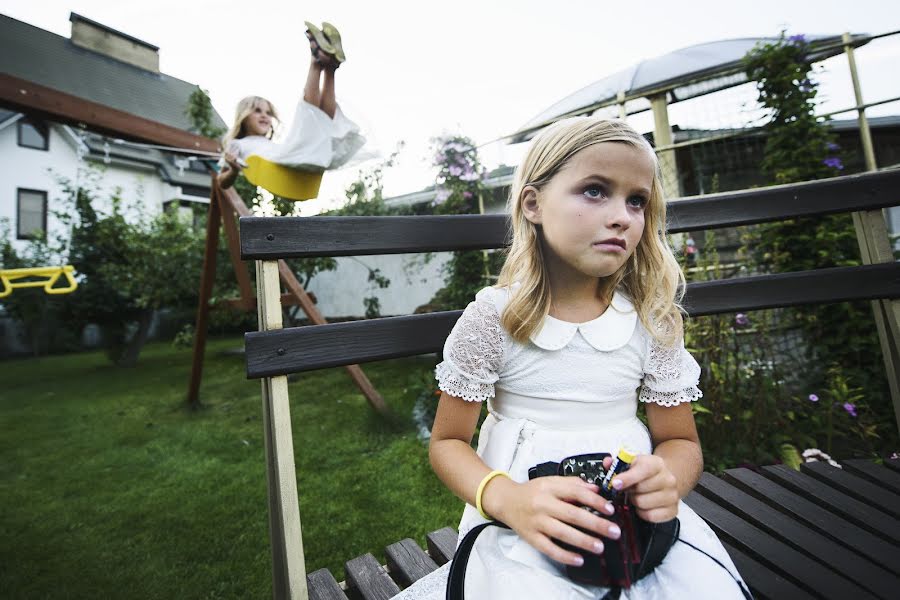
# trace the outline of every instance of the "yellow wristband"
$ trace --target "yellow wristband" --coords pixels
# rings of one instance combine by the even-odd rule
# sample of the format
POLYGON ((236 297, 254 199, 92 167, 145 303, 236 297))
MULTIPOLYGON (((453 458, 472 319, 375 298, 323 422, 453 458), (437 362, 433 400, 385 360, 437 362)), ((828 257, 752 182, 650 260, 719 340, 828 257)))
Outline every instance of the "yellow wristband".
POLYGON ((503 476, 509 478, 509 475, 506 471, 494 470, 485 476, 480 483, 477 489, 476 496, 476 508, 483 518, 489 520, 492 518, 485 513, 482 504, 482 495, 487 484, 494 478, 498 476, 503 476))

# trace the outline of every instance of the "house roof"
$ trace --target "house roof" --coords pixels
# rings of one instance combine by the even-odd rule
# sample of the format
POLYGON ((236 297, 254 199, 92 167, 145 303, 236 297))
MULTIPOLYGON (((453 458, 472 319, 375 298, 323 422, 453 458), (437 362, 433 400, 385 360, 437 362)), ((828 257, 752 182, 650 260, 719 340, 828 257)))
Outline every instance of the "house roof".
MULTIPOLYGON (((73 44, 69 39, 4 15, 0 15, 0 73, 24 80, 99 104, 185 131, 192 130, 192 125, 185 112, 190 94, 197 89, 196 85, 162 73, 154 73, 73 44)), ((212 111, 216 126, 226 126, 220 116, 212 111)))
MULTIPOLYGON (((512 143, 526 141, 540 129, 561 118, 590 113, 599 108, 617 103, 621 92, 627 100, 642 99, 651 94, 666 92, 671 103, 745 83, 747 79, 742 67, 742 59, 756 44, 777 41, 775 37, 757 37, 714 41, 683 48, 655 58, 644 60, 595 82, 563 98, 524 124, 512 137, 512 143)), ((843 52, 840 35, 809 35, 804 38, 810 43, 812 60, 820 60, 843 52)), ((854 45, 867 44, 867 36, 854 34, 854 45)), ((644 101, 639 104, 640 111, 649 107, 648 103, 644 101)), ((632 108, 626 103, 626 109, 632 108)))

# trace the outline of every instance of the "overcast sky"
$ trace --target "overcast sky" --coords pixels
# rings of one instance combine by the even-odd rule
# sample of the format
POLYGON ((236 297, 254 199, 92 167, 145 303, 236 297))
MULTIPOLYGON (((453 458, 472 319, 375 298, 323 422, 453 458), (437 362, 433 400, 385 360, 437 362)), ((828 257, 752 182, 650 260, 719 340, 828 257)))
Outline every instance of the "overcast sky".
MULTIPOLYGON (((429 139, 445 133, 463 133, 481 144, 510 133, 563 96, 634 63, 695 44, 722 39, 776 35, 780 29, 806 34, 877 33, 900 29, 900 3, 883 0, 759 0, 737 3, 719 0, 618 2, 579 0, 456 1, 328 1, 316 6, 309 2, 172 0, 136 3, 92 0, 0 0, 1 13, 68 37, 72 11, 160 47, 161 71, 207 88, 217 110, 230 125, 237 100, 252 93, 270 98, 288 120, 300 95, 309 59, 303 22, 328 20, 341 28, 348 60, 337 73, 338 99, 347 114, 364 128, 371 150, 387 156, 401 139, 408 144, 397 166, 385 174, 387 195, 413 192, 434 181, 429 163, 429 139)), ((900 35, 862 47, 857 55, 867 102, 900 95, 900 79, 895 75, 900 54, 900 35)), ((827 73, 820 75, 830 111, 853 104, 845 58, 826 61, 827 73)), ((326 175, 321 194, 322 203, 341 197, 344 184, 354 178, 357 166, 326 175)), ((486 165, 514 164, 521 151, 498 143, 483 149, 486 165)), ((900 102, 873 109, 873 114, 900 114, 900 102)), ((314 211, 318 203, 306 203, 314 211)))

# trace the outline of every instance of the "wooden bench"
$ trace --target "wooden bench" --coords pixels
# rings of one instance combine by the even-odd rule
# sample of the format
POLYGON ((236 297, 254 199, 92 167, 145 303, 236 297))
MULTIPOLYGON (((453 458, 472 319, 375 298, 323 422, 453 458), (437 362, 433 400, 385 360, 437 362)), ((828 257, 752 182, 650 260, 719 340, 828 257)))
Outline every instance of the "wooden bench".
MULTIPOLYGON (((407 538, 385 548, 386 567, 370 553, 346 562, 346 582, 341 586, 326 569, 305 574, 286 378, 289 373, 437 352, 462 311, 454 311, 282 329, 277 259, 283 258, 337 256, 501 248, 508 238, 505 215, 465 216, 264 218, 241 218, 241 258, 256 261, 260 331, 245 334, 247 377, 262 379, 269 493, 269 516, 273 563, 273 591, 276 598, 387 599, 451 558, 457 535, 451 527, 427 534, 427 552, 407 538)), ((765 467, 760 473, 745 469, 728 470, 721 478, 706 474, 685 501, 714 528, 757 597, 769 598, 896 598, 900 589, 900 463, 890 460, 883 466, 867 461, 847 460, 842 471, 822 463, 804 465, 802 473, 782 466, 765 467)), ((893 392, 897 391, 900 266, 893 259, 881 209, 900 204, 900 170, 678 200, 669 204, 670 232, 694 231, 782 220, 800 216, 853 212, 865 264, 861 266, 693 283, 688 286, 685 305, 693 316, 817 303, 872 299, 893 392)), ((894 393, 894 409, 899 415, 898 394, 894 393)))

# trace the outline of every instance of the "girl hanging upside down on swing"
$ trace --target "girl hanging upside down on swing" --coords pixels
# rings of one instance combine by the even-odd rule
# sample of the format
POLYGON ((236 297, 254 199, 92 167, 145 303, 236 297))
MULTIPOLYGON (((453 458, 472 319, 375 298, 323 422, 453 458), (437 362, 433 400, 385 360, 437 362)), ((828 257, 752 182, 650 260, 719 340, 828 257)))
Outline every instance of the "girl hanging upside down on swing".
POLYGON ((218 176, 219 183, 224 189, 232 186, 239 172, 248 166, 248 159, 255 154, 270 163, 301 172, 321 174, 324 170, 338 168, 347 162, 366 143, 357 125, 345 116, 336 102, 335 89, 335 73, 345 58, 338 29, 325 22, 321 30, 307 21, 307 34, 312 55, 302 100, 297 105, 291 129, 282 141, 273 143, 274 123, 279 117, 272 103, 258 96, 250 96, 241 100, 237 106, 235 122, 224 139, 223 167, 218 176))

